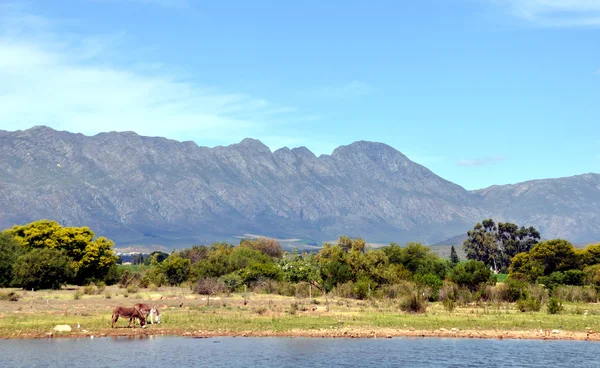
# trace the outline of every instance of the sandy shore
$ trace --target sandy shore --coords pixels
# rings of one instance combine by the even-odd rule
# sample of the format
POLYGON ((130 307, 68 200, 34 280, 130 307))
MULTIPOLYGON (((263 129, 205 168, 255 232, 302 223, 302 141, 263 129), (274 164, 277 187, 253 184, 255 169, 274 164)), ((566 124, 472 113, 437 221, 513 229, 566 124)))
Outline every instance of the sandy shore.
POLYGON ((68 333, 49 332, 45 333, 23 333, 0 337, 6 339, 55 338, 88 338, 111 337, 137 337, 141 338, 155 336, 178 336, 190 338, 209 338, 226 336, 237 337, 288 337, 333 338, 384 338, 403 337, 426 338, 454 338, 477 339, 520 339, 555 340, 600 341, 600 334, 592 331, 587 332, 574 332, 554 330, 550 331, 518 331, 442 329, 438 330, 392 329, 379 329, 375 330, 363 329, 308 330, 299 330, 279 332, 271 331, 238 331, 234 332, 222 331, 188 331, 150 326, 149 328, 119 328, 84 332, 76 331, 68 333))

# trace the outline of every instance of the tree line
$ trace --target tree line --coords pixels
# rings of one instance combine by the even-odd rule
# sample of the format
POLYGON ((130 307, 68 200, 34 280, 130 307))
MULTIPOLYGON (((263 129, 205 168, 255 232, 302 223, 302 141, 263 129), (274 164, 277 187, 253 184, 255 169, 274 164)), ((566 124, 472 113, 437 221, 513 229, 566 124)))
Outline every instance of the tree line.
POLYGON ((524 310, 537 308, 552 296, 564 296, 569 286, 568 296, 575 290, 586 295, 585 301, 596 301, 600 283, 600 244, 578 249, 567 241, 558 239, 541 241, 538 230, 487 219, 475 225, 463 245, 467 258, 461 261, 452 246, 450 259, 442 259, 421 243, 393 244, 378 248, 369 247, 364 239, 342 236, 334 243, 327 243, 315 253, 286 252, 274 239, 244 239, 238 244, 214 243, 209 246, 195 246, 168 254, 157 252, 149 257, 137 259, 136 263, 147 264, 138 272, 118 266, 113 242, 103 237, 96 237, 89 228, 63 227, 52 221, 39 221, 5 230, 0 235, 0 250, 4 256, 0 262, 0 286, 15 286, 27 288, 59 288, 66 283, 84 285, 90 282, 118 283, 123 287, 147 287, 167 285, 187 285, 199 294, 231 293, 247 289, 290 296, 299 295, 331 295, 355 299, 386 298, 402 299, 402 304, 410 311, 422 311, 427 302, 441 301, 451 310, 456 303, 484 301, 517 302, 524 310), (506 282, 497 283, 497 273, 509 273, 506 282))

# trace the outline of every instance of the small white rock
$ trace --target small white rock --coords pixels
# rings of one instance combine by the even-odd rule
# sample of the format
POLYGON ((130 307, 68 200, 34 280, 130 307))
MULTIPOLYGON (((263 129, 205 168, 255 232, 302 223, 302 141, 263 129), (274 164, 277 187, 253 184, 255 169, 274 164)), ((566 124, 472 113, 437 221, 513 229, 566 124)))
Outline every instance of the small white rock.
POLYGON ((72 330, 71 326, 69 325, 56 325, 53 330, 59 332, 71 332, 72 330))

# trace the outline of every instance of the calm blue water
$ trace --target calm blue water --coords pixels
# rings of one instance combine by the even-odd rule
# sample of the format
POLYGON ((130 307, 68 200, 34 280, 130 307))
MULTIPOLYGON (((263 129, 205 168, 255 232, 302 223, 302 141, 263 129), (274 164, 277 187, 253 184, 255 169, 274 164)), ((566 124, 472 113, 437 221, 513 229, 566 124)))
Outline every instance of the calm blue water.
POLYGON ((600 343, 569 341, 439 339, 431 338, 357 339, 261 338, 230 338, 190 339, 178 337, 155 337, 149 338, 46 339, 30 340, 0 340, 0 367, 84 367, 88 368, 105 367, 242 367, 247 368, 268 367, 419 367, 600 367, 600 343))

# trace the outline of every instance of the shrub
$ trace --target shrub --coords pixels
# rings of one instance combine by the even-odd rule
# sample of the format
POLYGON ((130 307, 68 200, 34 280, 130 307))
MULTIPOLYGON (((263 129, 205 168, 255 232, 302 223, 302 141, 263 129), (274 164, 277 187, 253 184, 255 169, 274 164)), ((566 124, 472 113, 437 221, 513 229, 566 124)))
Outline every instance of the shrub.
POLYGON ((354 297, 353 290, 352 292, 354 283, 350 281, 349 281, 342 284, 338 284, 333 290, 333 294, 338 297, 347 298, 352 298, 354 297))
POLYGON ((460 287, 462 288, 458 288, 456 295, 456 301, 463 305, 465 305, 472 302, 473 300, 473 294, 469 289, 465 287, 460 287))
POLYGON ((127 293, 136 293, 140 290, 139 289, 135 284, 131 284, 127 286, 127 293))
POLYGON ((112 297, 110 292, 108 291, 107 290, 104 294, 105 299, 111 299, 111 297, 112 297))
POLYGON ((143 275, 140 279, 138 284, 140 288, 148 288, 151 283, 150 277, 147 275, 143 275))
POLYGON ((510 277, 505 282, 506 287, 504 290, 504 294, 502 297, 503 300, 507 302, 515 302, 521 299, 525 299, 527 296, 527 283, 523 281, 510 277))
POLYGON ((450 275, 450 280, 460 286, 466 287, 473 291, 479 288, 483 284, 489 282, 492 276, 491 272, 484 263, 479 261, 470 260, 466 262, 458 264, 452 271, 450 275))
POLYGON ((260 315, 264 315, 267 311, 267 308, 265 307, 258 307, 255 311, 256 313, 260 315))
POLYGON ((221 280, 217 278, 213 277, 208 277, 210 278, 199 279, 193 287, 193 292, 198 294, 205 295, 213 295, 218 293, 228 291, 226 284, 221 280))
POLYGON ((74 277, 75 273, 71 265, 73 260, 64 254, 64 252, 48 248, 42 248, 40 249, 34 249, 23 255, 18 258, 14 266, 14 283, 19 286, 29 290, 32 289, 58 289, 74 277))
POLYGON ((231 273, 222 277, 221 279, 225 285, 229 292, 234 292, 240 288, 243 284, 243 281, 239 274, 235 273, 231 273))
POLYGON ((427 306, 427 302, 416 294, 414 294, 400 301, 400 309, 406 312, 413 313, 425 313, 427 306))
POLYGON ((295 315, 297 313, 298 307, 299 307, 297 302, 295 302, 290 305, 290 310, 289 312, 291 315, 295 315))
POLYGON ((442 302, 443 305, 446 311, 451 312, 449 313, 453 312, 456 306, 454 299, 450 298, 445 298, 442 302))
POLYGON ((390 299, 397 299, 395 298, 411 295, 415 291, 416 287, 412 282, 406 281, 401 281, 391 285, 383 285, 381 288, 384 296, 390 299))
POLYGON ((101 281, 99 282, 98 282, 96 286, 97 286, 97 293, 103 293, 106 287, 106 286, 105 282, 101 281))
POLYGON ((121 278, 122 269, 120 268, 115 264, 114 264, 109 267, 109 268, 104 278, 104 282, 108 285, 114 285, 118 283, 121 278))
POLYGON ((119 288, 125 288, 130 285, 133 279, 133 273, 129 270, 125 270, 121 275, 120 279, 118 284, 119 288))
POLYGON ((505 300, 504 298, 507 293, 508 288, 506 284, 498 284, 494 286, 490 285, 487 285, 483 292, 483 296, 485 300, 493 303, 497 303, 501 302, 505 300))
MULTIPOLYGON (((296 291, 296 284, 295 284, 288 282, 279 282, 277 285, 277 294, 279 295, 286 296, 290 297, 295 295, 296 291)), ((317 288, 313 288, 313 294, 315 294, 316 289, 317 288)))
POLYGON ((598 301, 598 297, 596 289, 592 287, 572 286, 560 286, 555 289, 552 295, 562 300, 572 302, 579 302, 594 303, 598 301))
POLYGON ((83 289, 83 293, 87 295, 95 295, 98 289, 94 283, 92 281, 91 283, 84 287, 83 289))
POLYGON ((584 271, 585 279, 586 283, 590 284, 598 288, 600 288, 600 264, 595 264, 597 265, 590 266, 585 268, 584 271))
POLYGON ((558 298, 552 297, 549 301, 547 306, 547 310, 549 314, 559 314, 563 309, 562 301, 558 298))
POLYGON ((543 303, 547 302, 549 297, 549 294, 547 289, 541 285, 531 284, 527 287, 526 291, 527 295, 533 298, 537 298, 538 299, 543 303))
POLYGON ((443 302, 450 299, 450 300, 455 301, 456 301, 457 296, 458 292, 458 288, 457 285, 451 282, 444 282, 438 293, 438 299, 443 302))
POLYGON ((6 301, 10 301, 15 302, 19 300, 20 299, 20 295, 14 292, 11 292, 7 293, 0 293, 0 300, 6 301))
POLYGON ((74 300, 80 300, 83 295, 83 293, 79 290, 77 290, 73 295, 74 300))
POLYGON ((518 309, 522 312, 535 311, 540 311, 541 307, 541 303, 540 299, 532 297, 528 297, 525 299, 520 299, 517 301, 517 305, 518 309))
POLYGON ((430 301, 434 301, 438 299, 440 289, 443 285, 443 281, 437 276, 429 273, 424 275, 415 275, 414 280, 417 284, 429 288, 430 292, 429 293, 429 297, 430 301))
POLYGON ((358 299, 362 300, 367 299, 370 295, 371 288, 374 288, 376 284, 372 281, 367 278, 362 278, 355 283, 352 287, 352 294, 358 299))

